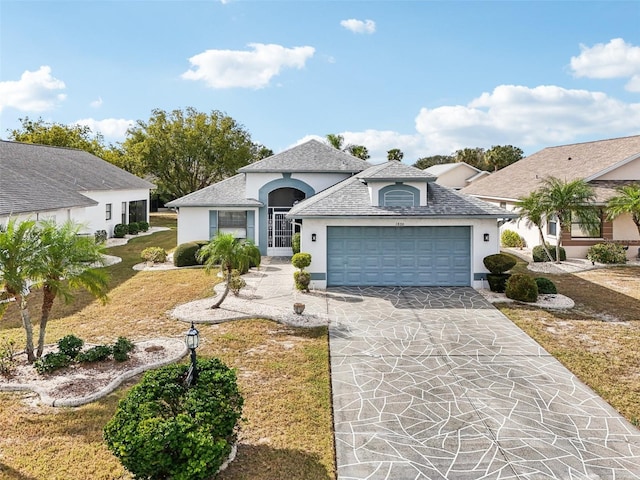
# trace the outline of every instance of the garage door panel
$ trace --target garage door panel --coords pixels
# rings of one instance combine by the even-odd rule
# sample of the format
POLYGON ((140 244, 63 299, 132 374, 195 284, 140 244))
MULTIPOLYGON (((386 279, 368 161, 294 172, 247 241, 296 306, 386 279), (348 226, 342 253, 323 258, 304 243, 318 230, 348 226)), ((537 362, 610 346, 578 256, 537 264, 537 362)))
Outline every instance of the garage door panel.
POLYGON ((328 286, 349 285, 412 286, 470 286, 471 269, 470 252, 470 227, 328 227, 327 274, 328 286))

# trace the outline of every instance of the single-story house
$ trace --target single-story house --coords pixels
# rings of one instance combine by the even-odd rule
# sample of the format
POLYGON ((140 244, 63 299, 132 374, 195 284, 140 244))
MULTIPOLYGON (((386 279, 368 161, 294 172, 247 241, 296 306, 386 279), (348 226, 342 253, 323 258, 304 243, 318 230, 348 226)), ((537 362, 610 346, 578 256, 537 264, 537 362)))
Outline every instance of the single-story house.
POLYGON ((96 156, 82 150, 0 140, 0 223, 6 222, 8 218, 32 219, 36 220, 53 219, 58 222, 72 220, 84 225, 83 233, 91 234, 104 229, 112 237, 115 224, 149 220, 149 194, 154 185, 96 156))
POLYGON ((481 286, 486 270, 481 259, 499 251, 498 221, 516 216, 499 207, 437 184, 433 175, 395 160, 375 166, 315 140, 305 143, 242 168, 237 175, 171 202, 166 206, 178 208, 178 243, 211 238, 219 231, 233 232, 239 237, 253 240, 264 255, 291 256, 291 235, 298 230, 301 235, 301 250, 312 254, 312 263, 309 268, 314 288, 345 285, 436 286, 481 286))
POLYGON ((491 173, 477 168, 464 162, 452 162, 434 165, 425 169, 426 172, 436 176, 436 183, 438 184, 457 189, 461 189, 483 177, 491 173))
MULTIPOLYGON (((546 148, 500 170, 462 189, 464 193, 495 204, 512 211, 516 210, 516 202, 540 187, 544 179, 552 176, 568 181, 582 179, 592 186, 596 194, 596 208, 600 209, 601 223, 598 233, 589 233, 577 223, 571 225, 570 231, 562 232, 562 244, 570 257, 585 258, 589 246, 606 241, 619 243, 631 247, 626 251, 629 258, 637 256, 640 245, 640 236, 630 215, 623 215, 612 221, 607 220, 605 206, 607 201, 616 194, 616 187, 640 183, 640 135, 546 148)), ((501 230, 507 229, 517 231, 530 247, 540 244, 539 234, 536 227, 528 227, 526 221, 511 220, 502 226, 501 230)), ((559 234, 555 219, 550 217, 545 223, 543 230, 547 242, 555 246, 559 234)))

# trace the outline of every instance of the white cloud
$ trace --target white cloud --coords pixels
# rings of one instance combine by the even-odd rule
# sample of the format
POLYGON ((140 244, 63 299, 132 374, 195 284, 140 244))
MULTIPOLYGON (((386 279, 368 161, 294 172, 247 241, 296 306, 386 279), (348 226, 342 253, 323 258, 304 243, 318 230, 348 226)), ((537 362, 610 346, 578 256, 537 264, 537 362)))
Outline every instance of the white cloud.
POLYGON ((102 98, 100 96, 99 98, 91 102, 90 105, 93 108, 99 108, 102 106, 103 102, 102 98))
POLYGON ((404 154, 404 162, 410 164, 424 156, 453 154, 457 149, 478 147, 487 149, 494 145, 513 145, 523 149, 527 155, 548 146, 640 134, 640 103, 624 103, 601 92, 567 89, 556 86, 539 86, 534 88, 512 85, 500 85, 492 91, 482 94, 465 105, 450 105, 433 108, 422 108, 415 119, 416 133, 406 134, 392 131, 367 130, 359 132, 336 132, 344 137, 346 144, 364 145, 368 148, 372 163, 386 162, 388 149, 399 148, 404 154))
POLYGON ((53 109, 61 102, 65 100, 66 95, 58 91, 65 89, 65 83, 55 78, 51 75, 51 67, 47 66, 41 66, 37 71, 33 72, 26 70, 19 79, 21 80, 0 82, 0 111, 7 107, 11 107, 21 111, 32 112, 41 112, 53 109))
POLYGON ((258 89, 267 86, 273 77, 279 74, 282 68, 294 68, 301 69, 305 66, 305 62, 314 55, 315 49, 309 46, 289 48, 274 44, 252 43, 248 45, 253 51, 211 50, 207 50, 190 58, 191 69, 182 74, 183 79, 204 81, 210 88, 251 88, 258 89))
POLYGON ((340 21, 340 25, 346 29, 354 33, 373 34, 376 30, 376 25, 374 21, 368 19, 363 21, 355 19, 348 19, 340 21))
POLYGON ((570 65, 575 77, 582 77, 603 79, 618 78, 631 78, 626 87, 628 91, 640 92, 640 47, 626 43, 622 38, 615 38, 606 44, 600 43, 590 47, 580 45, 581 52, 579 56, 571 58, 570 65))
POLYGON ((84 125, 88 126, 95 133, 100 133, 107 139, 115 141, 121 141, 125 139, 127 130, 135 124, 135 120, 117 119, 113 118, 100 120, 97 120, 90 118, 76 120, 75 124, 84 125))

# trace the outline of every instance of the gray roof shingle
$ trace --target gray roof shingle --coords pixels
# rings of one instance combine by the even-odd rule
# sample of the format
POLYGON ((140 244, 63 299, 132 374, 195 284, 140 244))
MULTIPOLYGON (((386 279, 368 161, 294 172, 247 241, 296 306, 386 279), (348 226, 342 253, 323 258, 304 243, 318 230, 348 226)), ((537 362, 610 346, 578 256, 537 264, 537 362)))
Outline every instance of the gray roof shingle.
POLYGON ((462 189, 464 193, 478 196, 505 199, 517 199, 527 195, 538 188, 543 180, 549 176, 553 176, 568 181, 572 181, 577 179, 594 180, 610 168, 626 163, 640 157, 640 136, 627 137, 546 148, 474 182, 462 189))
POLYGON ((83 195, 81 192, 130 189, 152 189, 154 185, 111 164, 89 153, 80 150, 0 140, 0 215, 32 212, 96 205, 95 201, 83 195))
POLYGON ((262 202, 255 199, 245 198, 246 185, 245 184, 245 174, 240 173, 231 177, 172 201, 165 205, 169 207, 178 207, 217 206, 225 206, 230 207, 235 206, 258 207, 263 206, 262 202))
POLYGON ((254 173, 275 172, 320 172, 324 173, 337 172, 347 172, 356 173, 364 170, 371 166, 369 163, 316 140, 311 140, 304 143, 241 168, 237 171, 254 173))
POLYGON ((358 174, 357 177, 366 181, 424 181, 434 181, 437 177, 425 171, 402 163, 398 161, 389 161, 387 162, 373 166, 358 174))
POLYGON ((351 177, 295 205, 287 215, 294 218, 321 217, 386 217, 451 218, 473 217, 482 218, 515 218, 517 215, 491 204, 463 194, 446 187, 430 182, 428 186, 428 205, 417 207, 384 207, 372 206, 367 185, 363 184, 357 177, 351 177))

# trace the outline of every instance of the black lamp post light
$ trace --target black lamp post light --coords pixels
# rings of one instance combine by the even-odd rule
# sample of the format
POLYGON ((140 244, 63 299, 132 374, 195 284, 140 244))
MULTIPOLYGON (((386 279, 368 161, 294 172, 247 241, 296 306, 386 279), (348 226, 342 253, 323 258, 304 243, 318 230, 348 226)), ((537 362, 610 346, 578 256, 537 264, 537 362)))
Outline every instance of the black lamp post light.
POLYGON ((192 321, 191 328, 187 332, 185 337, 185 341, 186 345, 190 350, 191 354, 191 365, 187 373, 187 376, 185 382, 188 387, 197 383, 198 376, 196 358, 196 349, 199 345, 199 331, 195 327, 192 321))

